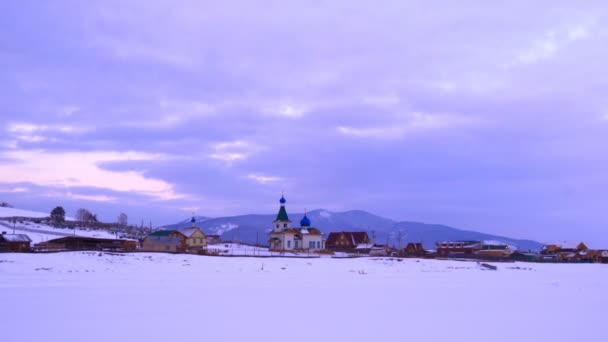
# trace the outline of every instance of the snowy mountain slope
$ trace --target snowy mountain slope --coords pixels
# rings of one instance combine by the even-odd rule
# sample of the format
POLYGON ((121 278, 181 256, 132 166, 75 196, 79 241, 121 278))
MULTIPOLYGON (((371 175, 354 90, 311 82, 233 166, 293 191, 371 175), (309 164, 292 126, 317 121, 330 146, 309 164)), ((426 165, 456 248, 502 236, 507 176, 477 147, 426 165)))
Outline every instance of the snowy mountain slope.
POLYGON ((123 341, 181 341, 195 339, 214 341, 285 341, 287 335, 289 341, 475 341, 486 340, 494 342, 531 341, 605 341, 604 309, 608 306, 606 265, 499 263, 497 271, 483 270, 474 262, 382 258, 334 259, 329 258, 309 259, 217 257, 150 253, 125 254, 90 252, 80 252, 50 254, 0 254, 0 301, 8 310, 0 310, 0 321, 3 325, 2 341, 80 341, 85 335, 88 342, 123 341), (288 314, 292 317, 288 325, 280 318, 288 314))
POLYGON ((13 225, 13 223, 5 220, 0 220, 0 230, 9 233, 13 233, 13 226, 16 234, 24 234, 28 235, 34 244, 66 236, 75 236, 92 237, 114 239, 116 236, 107 231, 99 230, 92 230, 88 228, 79 227, 75 229, 68 229, 58 228, 46 225, 29 222, 18 222, 13 225))
MULTIPOLYGON (((40 212, 20 209, 4 207, 0 207, 0 218, 20 217, 35 218, 46 218, 50 216, 50 211, 47 213, 40 212)), ((66 216, 66 220, 73 221, 76 219, 66 216)))

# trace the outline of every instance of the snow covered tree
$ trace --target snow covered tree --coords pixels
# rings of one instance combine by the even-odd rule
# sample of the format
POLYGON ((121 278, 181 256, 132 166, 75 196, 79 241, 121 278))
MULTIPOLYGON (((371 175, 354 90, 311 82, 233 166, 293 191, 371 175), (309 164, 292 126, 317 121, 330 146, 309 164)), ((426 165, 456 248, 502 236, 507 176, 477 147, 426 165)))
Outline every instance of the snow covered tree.
POLYGON ((58 206, 51 211, 50 216, 52 223, 56 225, 61 224, 65 222, 65 211, 63 207, 59 206, 58 206))

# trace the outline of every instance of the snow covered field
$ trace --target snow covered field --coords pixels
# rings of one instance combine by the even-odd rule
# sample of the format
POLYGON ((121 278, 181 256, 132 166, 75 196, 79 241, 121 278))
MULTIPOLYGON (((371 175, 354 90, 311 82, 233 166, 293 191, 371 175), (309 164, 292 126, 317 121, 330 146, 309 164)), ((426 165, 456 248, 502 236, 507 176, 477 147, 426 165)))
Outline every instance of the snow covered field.
POLYGON ((498 264, 498 271, 481 270, 475 262, 383 259, 345 259, 233 258, 145 253, 120 255, 90 252, 72 252, 53 254, 0 254, 0 321, 3 326, 2 341, 183 341, 187 340, 236 341, 436 341, 443 339, 458 341, 606 341, 608 333, 604 325, 608 303, 608 265, 592 264, 577 265, 509 263, 498 264))
MULTIPOLYGON (((18 217, 39 218, 45 218, 50 216, 50 211, 47 213, 33 211, 14 208, 6 207, 0 207, 0 218, 18 217)), ((66 215, 66 220, 70 221, 74 221, 75 219, 66 215)))
MULTIPOLYGON (((115 239, 116 236, 107 231, 99 230, 94 230, 85 228, 77 227, 75 232, 74 229, 68 229, 56 228, 51 226, 29 222, 18 223, 17 222, 14 230, 16 234, 24 234, 28 235, 34 244, 66 236, 72 236, 95 237, 100 238, 115 239)), ((5 231, 12 234, 13 232, 13 223, 5 220, 0 220, 0 231, 5 231)))

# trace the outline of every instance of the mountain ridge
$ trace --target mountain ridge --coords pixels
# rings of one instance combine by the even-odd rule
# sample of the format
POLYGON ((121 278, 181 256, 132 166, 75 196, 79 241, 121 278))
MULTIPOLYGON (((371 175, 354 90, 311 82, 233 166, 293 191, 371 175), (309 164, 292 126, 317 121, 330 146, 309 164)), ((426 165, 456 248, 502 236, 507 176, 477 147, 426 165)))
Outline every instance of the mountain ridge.
MULTIPOLYGON (((327 236, 330 232, 347 231, 366 231, 378 243, 404 247, 409 242, 421 242, 428 249, 435 249, 435 241, 454 240, 498 240, 515 246, 520 250, 540 250, 543 244, 534 240, 515 238, 470 230, 461 229, 441 224, 430 224, 412 221, 398 221, 373 214, 363 210, 350 210, 339 212, 334 212, 324 209, 317 209, 305 213, 312 222, 312 226, 318 228, 327 236)), ((196 223, 206 234, 220 235, 223 240, 237 240, 241 242, 266 244, 269 232, 277 214, 246 214, 231 216, 210 218, 202 216, 195 216, 196 223)), ((192 226, 189 218, 174 224, 166 225, 162 229, 182 229, 192 226)), ((297 227, 304 213, 290 213, 289 217, 293 227, 297 227)))

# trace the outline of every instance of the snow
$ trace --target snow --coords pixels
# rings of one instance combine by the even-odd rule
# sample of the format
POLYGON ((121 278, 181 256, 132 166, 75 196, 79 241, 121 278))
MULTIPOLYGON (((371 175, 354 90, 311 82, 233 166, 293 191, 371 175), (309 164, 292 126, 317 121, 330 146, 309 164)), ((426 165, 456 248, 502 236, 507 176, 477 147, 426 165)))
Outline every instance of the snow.
POLYGON ((328 218, 331 217, 331 213, 327 211, 323 210, 319 212, 319 215, 324 218, 328 218))
POLYGON ((3 234, 2 237, 4 240, 12 242, 31 242, 31 240, 27 235, 21 234, 3 234))
POLYGON ((221 225, 209 228, 210 230, 214 232, 214 235, 220 235, 220 236, 225 233, 238 228, 240 226, 239 225, 228 222, 227 224, 221 224, 221 225))
MULTIPOLYGON (((20 217, 35 218, 46 218, 50 216, 50 211, 47 213, 25 210, 13 208, 4 207, 0 207, 0 218, 20 217)), ((66 216, 66 220, 73 221, 76 219, 66 216)))
MULTIPOLYGON (((36 244, 42 242, 66 236, 75 236, 92 237, 113 239, 117 237, 108 231, 100 230, 93 230, 86 228, 66 229, 58 228, 42 224, 39 224, 31 222, 22 222, 24 223, 17 222, 15 225, 15 234, 25 234, 32 240, 32 244, 36 244)), ((0 231, 5 231, 10 234, 13 232, 13 224, 12 222, 0 220, 0 231)))
POLYGON ((283 252, 271 252, 268 248, 262 247, 258 247, 240 244, 225 243, 223 244, 216 244, 207 246, 207 250, 213 252, 217 252, 223 256, 273 256, 296 257, 306 258, 311 257, 319 257, 319 255, 315 253, 305 253, 283 252))
POLYGON ((154 253, 122 254, 83 252, 49 254, 0 254, 0 304, 0 321, 3 325, 2 341, 176 341, 195 340, 228 341, 437 341, 441 340, 458 341, 604 341, 607 337, 603 314, 608 304, 608 264, 561 264, 497 263, 498 271, 483 270, 474 262, 379 258, 340 259, 322 258, 313 259, 216 257, 154 253), (292 324, 294 320, 307 324, 292 324))
POLYGON ((44 213, 31 211, 12 208, 4 207, 0 207, 0 218, 17 217, 41 218, 49 217, 50 216, 50 212, 48 213, 44 213))

